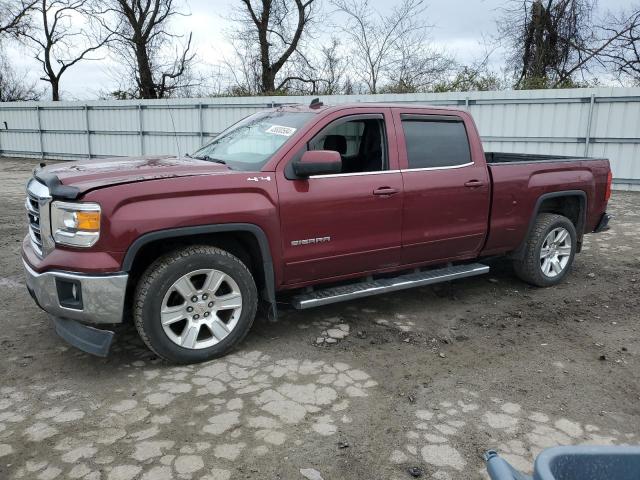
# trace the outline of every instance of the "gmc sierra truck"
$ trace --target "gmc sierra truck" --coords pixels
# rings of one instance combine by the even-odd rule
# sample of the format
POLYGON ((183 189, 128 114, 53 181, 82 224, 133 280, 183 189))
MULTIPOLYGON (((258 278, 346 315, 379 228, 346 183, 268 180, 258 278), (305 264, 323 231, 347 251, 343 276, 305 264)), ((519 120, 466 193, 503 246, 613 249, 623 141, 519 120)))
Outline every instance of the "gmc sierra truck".
POLYGON ((359 104, 328 107, 316 100, 308 106, 291 105, 257 113, 234 124, 192 155, 110 159, 55 164, 36 169, 27 186, 28 233, 22 245, 28 290, 38 305, 50 315, 58 334, 73 345, 96 355, 107 355, 114 333, 103 327, 132 319, 143 341, 158 355, 176 363, 201 362, 227 353, 248 334, 261 301, 270 317, 277 317, 276 298, 286 298, 298 309, 487 273, 483 259, 504 255, 512 260, 517 277, 541 288, 555 285, 566 276, 586 234, 606 230, 610 217, 606 212, 612 178, 608 160, 585 158, 485 152, 470 113, 457 109, 395 104, 359 104))

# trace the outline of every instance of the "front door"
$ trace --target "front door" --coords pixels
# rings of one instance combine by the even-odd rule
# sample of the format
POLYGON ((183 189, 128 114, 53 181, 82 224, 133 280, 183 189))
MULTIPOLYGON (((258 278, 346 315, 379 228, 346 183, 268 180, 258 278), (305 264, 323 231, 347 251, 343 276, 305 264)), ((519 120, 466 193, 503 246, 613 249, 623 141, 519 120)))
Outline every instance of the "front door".
POLYGON ((402 178, 398 169, 396 151, 387 147, 396 140, 389 109, 358 108, 355 113, 350 115, 340 112, 332 115, 310 132, 304 145, 286 160, 288 164, 308 149, 339 151, 343 164, 342 173, 299 179, 291 178, 291 168, 280 169, 277 175, 283 248, 285 284, 296 284, 366 272, 400 264, 402 193, 402 178))
POLYGON ((490 205, 490 180, 481 148, 471 149, 467 130, 471 130, 474 139, 480 140, 470 119, 463 115, 439 114, 428 115, 408 109, 394 109, 394 117, 398 139, 400 165, 402 170, 404 192, 402 250, 402 259, 405 264, 422 263, 472 258, 477 256, 484 243, 487 230, 490 205))

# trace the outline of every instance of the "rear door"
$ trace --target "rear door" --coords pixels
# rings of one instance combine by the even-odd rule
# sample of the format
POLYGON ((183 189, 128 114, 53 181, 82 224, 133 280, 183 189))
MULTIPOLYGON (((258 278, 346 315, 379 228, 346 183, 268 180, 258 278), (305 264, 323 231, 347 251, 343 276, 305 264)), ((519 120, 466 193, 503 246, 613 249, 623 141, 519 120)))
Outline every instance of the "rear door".
POLYGON ((357 108, 346 112, 342 110, 331 114, 312 129, 306 137, 278 166, 277 177, 284 263, 284 284, 295 284, 361 273, 400 264, 402 197, 402 178, 398 168, 396 149, 388 147, 396 143, 390 108, 357 108), (343 161, 343 172, 338 174, 312 176, 307 179, 291 178, 291 162, 300 157, 308 149, 338 150, 343 161))
POLYGON ((480 251, 486 235, 490 205, 490 179, 481 148, 471 149, 467 129, 475 129, 470 119, 467 124, 461 115, 435 113, 426 115, 423 110, 394 108, 394 114, 404 192, 402 244, 402 259, 405 264, 432 262, 475 257, 480 251))

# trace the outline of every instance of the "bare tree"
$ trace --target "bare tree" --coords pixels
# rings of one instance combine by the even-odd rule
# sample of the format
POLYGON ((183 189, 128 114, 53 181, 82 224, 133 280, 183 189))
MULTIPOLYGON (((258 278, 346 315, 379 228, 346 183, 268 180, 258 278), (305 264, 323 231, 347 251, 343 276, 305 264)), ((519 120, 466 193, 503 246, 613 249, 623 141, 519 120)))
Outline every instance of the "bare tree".
POLYGON ((366 86, 369 93, 378 93, 384 80, 388 82, 387 89, 402 91, 419 89, 430 83, 433 76, 441 74, 447 63, 441 54, 428 47, 428 34, 429 26, 422 20, 426 8, 423 0, 403 0, 386 15, 376 11, 371 7, 368 0, 332 0, 333 5, 347 18, 341 29, 351 42, 350 59, 354 73, 366 86))
POLYGON ((314 60, 307 52, 304 59, 300 56, 296 56, 288 61, 282 69, 280 73, 286 81, 280 83, 276 89, 277 94, 298 95, 317 95, 323 89, 322 85, 326 84, 326 80, 320 77, 318 73, 318 67, 313 64, 314 60))
POLYGON ((256 95, 262 92, 260 57, 260 51, 254 48, 255 45, 251 36, 238 31, 232 34, 231 45, 234 50, 234 57, 230 59, 226 58, 223 63, 230 75, 230 83, 228 93, 233 96, 247 96, 256 95))
POLYGON ((630 13, 623 13, 616 16, 611 15, 607 24, 600 27, 605 36, 613 37, 614 39, 602 53, 601 57, 603 61, 614 73, 621 81, 630 80, 634 84, 640 86, 640 4, 631 9, 630 13))
POLYGON ((27 31, 31 26, 29 13, 38 0, 0 0, 0 102, 36 100, 43 94, 36 88, 35 83, 30 83, 25 80, 24 75, 18 74, 14 69, 7 57, 4 51, 2 42, 8 37, 17 37, 22 33, 27 31))
POLYGON ((492 68, 490 62, 491 58, 499 47, 492 39, 484 37, 480 43, 484 51, 483 55, 478 57, 472 62, 464 64, 457 63, 454 69, 448 73, 446 77, 430 86, 430 91, 437 92, 468 91, 492 91, 505 89, 510 87, 507 71, 503 66, 499 72, 492 68))
POLYGON ((87 22, 97 13, 91 0, 39 0, 30 13, 34 16, 34 29, 19 31, 19 36, 34 52, 34 58, 41 64, 44 74, 41 79, 50 84, 52 100, 56 101, 60 100, 60 81, 62 76, 67 70, 83 60, 91 60, 90 55, 103 47, 110 39, 109 35, 94 34, 77 26, 80 22, 74 16, 82 16, 87 22))
POLYGON ((30 82, 25 80, 25 76, 14 70, 10 62, 7 58, 4 52, 0 51, 0 102, 23 101, 33 101, 37 100, 42 96, 43 92, 36 86, 35 82, 30 82))
POLYGON ((463 65, 459 66, 454 74, 448 78, 440 81, 430 87, 433 92, 489 91, 501 90, 507 87, 507 82, 497 73, 489 68, 485 60, 480 60, 467 65, 463 65))
POLYGON ((596 69, 602 67, 604 54, 628 31, 627 26, 607 29, 598 27, 602 19, 594 20, 595 0, 511 0, 511 6, 505 9, 498 24, 501 37, 505 39, 510 51, 507 63, 514 73, 516 88, 553 88, 577 85, 596 69))
POLYGON ((342 93, 347 76, 347 63, 342 51, 338 38, 332 37, 328 43, 317 48, 306 48, 304 56, 296 55, 282 68, 282 76, 288 80, 286 86, 281 89, 282 93, 305 95, 333 95, 342 93))
POLYGON ((566 69, 569 64, 574 63, 582 50, 586 47, 591 35, 591 17, 595 0, 511 0, 510 5, 504 9, 502 18, 498 22, 499 34, 508 43, 509 53, 507 61, 514 74, 516 88, 547 88, 560 79, 567 79, 566 69))
POLYGON ((25 30, 29 24, 29 12, 34 7, 38 0, 0 0, 0 37, 7 35, 16 35, 25 30))
POLYGON ((348 82, 347 63, 346 59, 340 52, 341 44, 337 38, 332 37, 330 43, 321 47, 320 56, 320 65, 318 75, 323 81, 319 91, 314 93, 325 95, 332 95, 339 94, 344 92, 345 86, 348 82))
POLYGON ((173 0, 108 0, 104 24, 113 35, 115 40, 109 46, 125 65, 127 77, 123 83, 135 83, 135 91, 125 84, 121 90, 126 91, 130 96, 149 99, 163 98, 175 95, 179 90, 197 85, 198 81, 192 70, 195 54, 192 50, 192 33, 188 35, 185 42, 179 44, 182 36, 171 32, 169 28, 172 18, 184 14, 179 11, 173 0))
POLYGON ((286 89, 291 82, 313 82, 315 79, 305 77, 290 70, 283 78, 279 78, 286 64, 295 56, 299 62, 310 64, 301 48, 304 37, 313 21, 318 0, 246 0, 241 0, 242 6, 238 8, 234 19, 240 27, 231 35, 240 63, 248 61, 253 63, 243 73, 245 86, 251 88, 247 83, 254 83, 254 71, 259 68, 259 76, 257 90, 261 93, 272 93, 286 89))
POLYGON ((422 29, 417 29, 408 32, 398 38, 396 45, 390 54, 391 58, 389 80, 382 90, 391 93, 410 93, 427 91, 433 88, 437 83, 445 81, 457 66, 453 58, 438 50, 429 46, 426 41, 422 29))

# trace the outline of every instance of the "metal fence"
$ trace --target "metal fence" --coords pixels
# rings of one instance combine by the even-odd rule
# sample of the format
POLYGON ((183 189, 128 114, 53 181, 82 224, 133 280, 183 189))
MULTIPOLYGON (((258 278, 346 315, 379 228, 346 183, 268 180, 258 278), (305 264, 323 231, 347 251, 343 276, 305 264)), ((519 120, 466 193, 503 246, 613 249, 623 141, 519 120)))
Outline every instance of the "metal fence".
MULTIPOLYGON (((0 103, 0 155, 8 156, 69 159, 117 156, 184 153, 192 151, 231 124, 254 112, 288 103, 308 103, 312 97, 294 96, 121 101, 0 103)), ((469 110, 475 119, 487 151, 498 151, 607 157, 611 160, 616 188, 640 190, 640 88, 597 88, 588 89, 442 93, 438 94, 406 94, 331 96, 321 97, 326 104, 385 101, 462 107, 469 110)))

